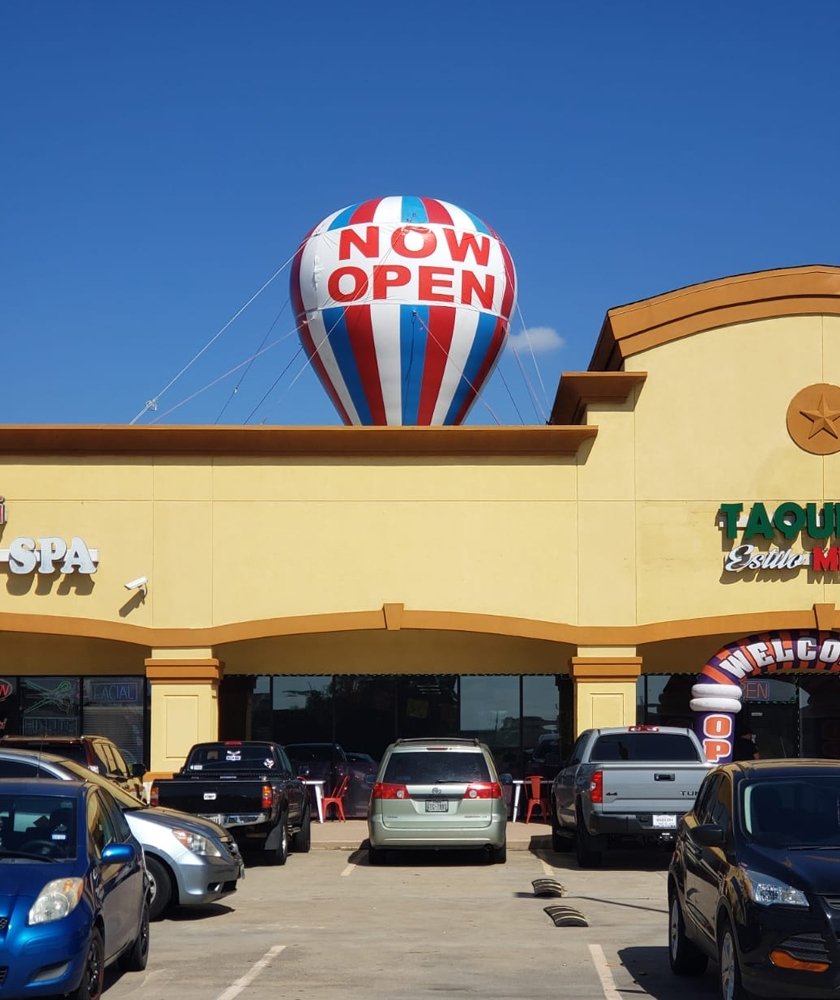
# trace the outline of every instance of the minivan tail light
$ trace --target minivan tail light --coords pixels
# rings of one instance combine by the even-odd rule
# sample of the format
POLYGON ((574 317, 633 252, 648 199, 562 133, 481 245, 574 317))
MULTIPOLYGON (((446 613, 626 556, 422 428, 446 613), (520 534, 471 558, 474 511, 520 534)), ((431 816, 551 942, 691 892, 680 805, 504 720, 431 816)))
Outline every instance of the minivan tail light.
POLYGON ((406 785, 380 782, 374 784, 372 792, 372 799, 410 799, 411 797, 406 785))
POLYGON ((502 799, 502 790, 501 785, 497 782, 473 782, 468 785, 465 792, 464 797, 470 799, 502 799))
POLYGON ((262 784, 262 809, 269 810, 272 808, 274 796, 273 790, 271 784, 262 784))
POLYGON ((150 790, 149 797, 149 804, 152 806, 159 806, 159 790, 157 784, 153 783, 150 790))
POLYGON ((589 789, 590 799, 592 803, 603 804, 603 771, 597 769, 591 776, 589 789))

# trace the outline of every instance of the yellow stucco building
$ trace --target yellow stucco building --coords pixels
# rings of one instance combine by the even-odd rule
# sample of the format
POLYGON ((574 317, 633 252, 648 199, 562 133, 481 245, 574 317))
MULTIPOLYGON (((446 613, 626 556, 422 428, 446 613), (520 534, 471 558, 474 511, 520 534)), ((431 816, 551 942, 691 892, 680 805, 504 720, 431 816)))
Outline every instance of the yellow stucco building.
MULTIPOLYGON (((785 502, 794 528, 797 505, 825 530, 840 484, 840 267, 805 267, 743 275, 689 287, 608 311, 588 371, 562 376, 549 425, 529 427, 386 428, 38 426, 0 426, 0 492, 6 497, 0 559, 0 728, 33 733, 108 730, 159 774, 173 771, 193 741, 221 736, 336 739, 376 753, 395 736, 436 732, 479 733, 520 765, 541 739, 567 742, 587 726, 688 719, 691 682, 717 650, 750 636, 840 629, 834 603, 840 567, 833 564, 834 533, 766 529, 763 521, 785 502), (780 565, 776 550, 801 553, 798 565, 780 565)), ((795 753, 835 736, 828 665, 817 679, 801 670, 750 680, 745 705, 773 751, 795 753), (776 747, 780 719, 795 735, 776 747)))

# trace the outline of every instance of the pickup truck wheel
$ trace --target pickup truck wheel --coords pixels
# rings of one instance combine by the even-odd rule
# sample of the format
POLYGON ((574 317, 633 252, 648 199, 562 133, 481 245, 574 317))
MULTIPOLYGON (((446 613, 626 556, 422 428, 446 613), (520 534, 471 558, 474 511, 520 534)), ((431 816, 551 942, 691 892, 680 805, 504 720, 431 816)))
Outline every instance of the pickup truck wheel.
POLYGON ((292 836, 291 843, 292 850, 296 853, 309 853, 311 846, 311 808, 307 804, 305 810, 300 829, 292 836))
POLYGON ((707 958, 685 934, 684 920, 680 903, 676 891, 671 891, 669 902, 669 960, 672 971, 677 975, 686 976, 700 976, 705 972, 708 962, 707 958))
POLYGON ((552 798, 550 805, 551 813, 552 849, 557 852, 567 852, 571 850, 573 845, 573 839, 568 832, 561 827, 558 820, 556 809, 556 804, 552 798))
POLYGON ((146 860, 146 865, 150 880, 150 920, 156 920, 161 919, 164 913, 169 906, 172 899, 173 890, 171 877, 164 865, 155 858, 147 855, 146 860))
POLYGON ((281 815, 278 825, 279 827, 279 839, 275 848, 267 852, 269 861, 271 864, 280 866, 285 864, 288 858, 289 848, 289 837, 287 815, 285 810, 281 815))
POLYGON ((603 858, 603 851, 593 847, 593 839, 585 828, 580 810, 578 810, 576 818, 575 841, 576 856, 578 864, 581 868, 592 868, 601 866, 603 858))

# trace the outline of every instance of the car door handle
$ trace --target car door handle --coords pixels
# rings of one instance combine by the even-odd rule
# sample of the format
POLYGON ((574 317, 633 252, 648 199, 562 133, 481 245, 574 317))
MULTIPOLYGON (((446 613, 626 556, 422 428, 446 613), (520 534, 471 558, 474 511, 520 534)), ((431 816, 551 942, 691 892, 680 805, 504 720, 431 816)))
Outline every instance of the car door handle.
POLYGON ((654 773, 654 781, 675 781, 675 773, 654 773))

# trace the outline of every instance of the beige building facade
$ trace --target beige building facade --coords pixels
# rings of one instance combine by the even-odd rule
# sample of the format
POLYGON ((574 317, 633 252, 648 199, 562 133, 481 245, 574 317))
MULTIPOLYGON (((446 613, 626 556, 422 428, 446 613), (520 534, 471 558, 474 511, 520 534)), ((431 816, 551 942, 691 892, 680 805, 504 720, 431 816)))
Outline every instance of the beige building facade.
MULTIPOLYGON (((588 371, 562 376, 549 425, 529 427, 376 428, 0 426, 0 491, 5 498, 0 550, 0 727, 38 732, 107 723, 118 736, 121 723, 135 725, 134 743, 154 774, 172 772, 196 740, 261 734, 253 704, 261 685, 279 705, 285 696, 270 678, 366 678, 352 711, 362 719, 378 697, 375 678, 467 677, 477 706, 495 678, 543 678, 560 702, 543 734, 569 737, 589 726, 687 718, 690 680, 726 644, 798 630, 829 634, 840 627, 835 605, 840 568, 832 556, 834 501, 840 525, 840 267, 806 267, 747 274, 694 286, 608 311, 588 371), (796 567, 779 560, 787 550, 802 555, 796 567), (774 512, 787 503, 786 518, 773 527, 774 512)), ((767 704, 794 704, 799 717, 817 697, 797 687, 776 699, 779 677, 767 678, 767 704)), ((527 750, 528 688, 520 682, 519 751, 527 750)), ((404 702, 420 726, 423 710, 416 691, 404 702)), ((822 694, 823 728, 831 735, 831 695, 822 694)), ((772 716, 759 710, 765 690, 753 690, 753 721, 772 716)))

